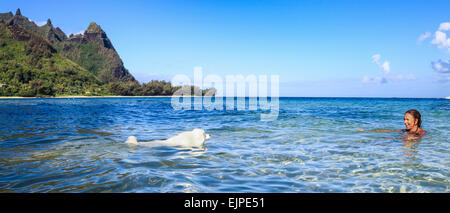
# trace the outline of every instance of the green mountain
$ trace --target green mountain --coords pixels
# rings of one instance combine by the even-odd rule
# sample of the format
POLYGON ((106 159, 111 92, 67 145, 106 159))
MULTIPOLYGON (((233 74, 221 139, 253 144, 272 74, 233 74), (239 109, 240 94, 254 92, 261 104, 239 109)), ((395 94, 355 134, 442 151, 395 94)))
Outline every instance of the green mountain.
POLYGON ((83 35, 72 35, 68 38, 60 28, 53 26, 50 19, 48 19, 46 24, 42 26, 37 25, 26 17, 22 15, 19 8, 14 16, 11 12, 7 13, 0 13, 0 20, 1 20, 8 25, 17 25, 25 29, 26 31, 34 33, 43 37, 60 53, 64 56, 78 64, 99 78, 103 83, 137 81, 130 73, 124 66, 123 63, 106 34, 96 23, 92 22, 83 35))
POLYGON ((67 39, 61 42, 55 43, 55 48, 66 57, 72 60, 96 75, 104 83, 120 81, 121 82, 136 81, 135 79, 124 66, 123 63, 106 34, 101 28, 101 27, 94 22, 92 22, 84 33, 85 34, 72 35, 67 39))
POLYGON ((10 22, 7 24, 0 20, 0 84, 4 84, 0 88, 0 96, 43 96, 66 95, 103 95, 109 93, 107 87, 94 75, 82 67, 57 52, 48 40, 33 32, 28 31, 14 22, 10 22))
MULTIPOLYGON (((61 96, 66 95, 97 96, 108 95, 141 96, 162 95, 169 96, 182 87, 173 87, 170 82, 160 81, 153 81, 141 85, 124 66, 122 61, 106 34, 98 24, 92 22, 83 34, 66 36, 60 28, 54 26, 49 18, 44 26, 39 26, 21 14, 20 8, 15 15, 11 13, 0 13, 0 96, 61 96)), ((200 88, 189 86, 185 87, 197 92, 200 88)), ((210 90, 202 90, 203 95, 210 90)))

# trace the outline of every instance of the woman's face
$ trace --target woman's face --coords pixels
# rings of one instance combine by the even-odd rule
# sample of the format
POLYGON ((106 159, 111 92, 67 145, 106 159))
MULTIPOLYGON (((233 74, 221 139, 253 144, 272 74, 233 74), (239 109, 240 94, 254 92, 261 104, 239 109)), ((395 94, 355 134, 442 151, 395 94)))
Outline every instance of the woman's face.
POLYGON ((413 117, 414 116, 408 113, 406 113, 404 117, 404 123, 406 127, 407 130, 411 130, 412 128, 416 126, 416 119, 413 117))

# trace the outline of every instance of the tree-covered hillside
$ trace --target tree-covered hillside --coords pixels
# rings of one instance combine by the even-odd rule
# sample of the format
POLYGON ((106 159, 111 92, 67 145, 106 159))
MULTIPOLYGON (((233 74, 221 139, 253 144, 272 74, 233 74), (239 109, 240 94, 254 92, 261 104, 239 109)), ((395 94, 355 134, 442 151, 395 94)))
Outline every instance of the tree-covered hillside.
POLYGON ((6 84, 0 88, 0 96, 23 96, 27 97, 38 96, 73 95, 102 95, 109 94, 107 87, 94 75, 72 61, 63 56, 56 51, 49 42, 37 34, 27 31, 16 24, 10 25, 0 22, 0 84, 6 84))
POLYGON ((95 96, 112 95, 135 96, 151 96, 158 95, 171 96, 179 87, 173 87, 170 82, 160 81, 152 81, 148 83, 140 84, 124 66, 122 60, 104 31, 93 21, 84 33, 67 37, 61 29, 53 26, 49 18, 45 25, 39 26, 22 15, 19 8, 14 16, 11 12, 5 13, 0 13, 0 96, 23 96, 27 97, 44 96, 95 96))

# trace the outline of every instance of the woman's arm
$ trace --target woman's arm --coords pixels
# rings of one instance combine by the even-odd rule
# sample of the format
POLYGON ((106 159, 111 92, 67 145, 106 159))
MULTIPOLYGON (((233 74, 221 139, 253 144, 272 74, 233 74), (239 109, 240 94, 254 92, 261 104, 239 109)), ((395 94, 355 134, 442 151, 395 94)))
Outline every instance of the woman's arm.
POLYGON ((377 132, 382 132, 380 133, 389 132, 393 132, 404 131, 400 129, 398 130, 374 130, 377 132))
MULTIPOLYGON (((373 131, 383 133, 388 132, 392 132, 403 131, 405 130, 400 129, 398 130, 375 130, 373 131)), ((357 130, 360 132, 366 131, 367 130, 361 129, 357 130)))

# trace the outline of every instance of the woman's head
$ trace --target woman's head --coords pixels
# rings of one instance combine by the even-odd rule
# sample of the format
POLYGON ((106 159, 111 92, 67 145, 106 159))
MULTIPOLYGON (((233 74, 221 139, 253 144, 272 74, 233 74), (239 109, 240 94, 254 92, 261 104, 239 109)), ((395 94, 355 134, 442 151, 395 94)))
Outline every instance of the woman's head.
POLYGON ((405 112, 404 121, 404 123, 406 127, 407 130, 410 130, 414 128, 414 127, 421 128, 421 115, 418 110, 412 109, 405 112))

